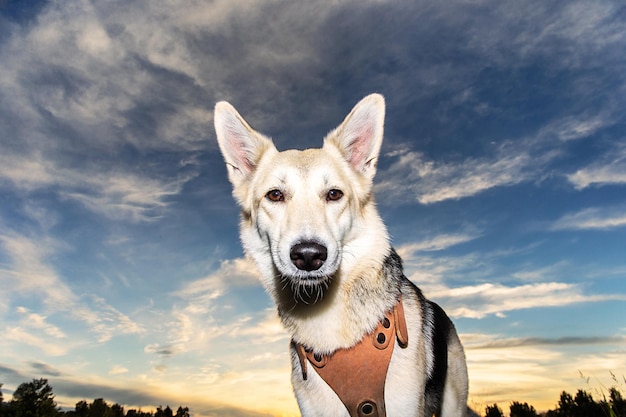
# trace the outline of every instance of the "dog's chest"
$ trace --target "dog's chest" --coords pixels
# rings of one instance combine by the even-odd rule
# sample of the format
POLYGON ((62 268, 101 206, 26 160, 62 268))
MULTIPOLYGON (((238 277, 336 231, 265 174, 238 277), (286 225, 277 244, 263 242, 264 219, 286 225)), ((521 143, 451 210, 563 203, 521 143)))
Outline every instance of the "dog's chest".
MULTIPOLYGON (((348 349, 341 349, 330 355, 322 355, 306 349, 302 344, 293 343, 298 359, 301 372, 302 385, 319 385, 318 377, 327 385, 342 402, 351 417, 386 417, 386 381, 390 379, 389 387, 396 386, 396 379, 388 377, 393 352, 405 350, 408 345, 408 334, 401 298, 391 311, 387 312, 374 331, 366 335, 359 343, 348 349), (310 374, 315 380, 307 383, 310 374), (313 375, 309 370, 314 370, 313 375)), ((297 384, 295 384, 297 394, 299 398, 311 395, 298 393, 297 384)), ((298 377, 294 370, 294 379, 298 377)), ((400 354, 395 357, 404 356, 400 354)))

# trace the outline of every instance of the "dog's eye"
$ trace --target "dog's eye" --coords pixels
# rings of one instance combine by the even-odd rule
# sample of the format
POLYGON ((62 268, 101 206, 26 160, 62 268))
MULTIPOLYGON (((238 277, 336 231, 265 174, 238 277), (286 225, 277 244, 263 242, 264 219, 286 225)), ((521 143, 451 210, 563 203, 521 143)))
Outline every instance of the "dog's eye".
POLYGON ((271 190, 266 194, 266 198, 267 198, 271 201, 275 202, 279 202, 284 201, 284 194, 279 190, 271 190))
POLYGON ((340 190, 336 189, 332 189, 328 191, 326 198, 327 201, 335 201, 339 200, 343 197, 344 193, 340 190))

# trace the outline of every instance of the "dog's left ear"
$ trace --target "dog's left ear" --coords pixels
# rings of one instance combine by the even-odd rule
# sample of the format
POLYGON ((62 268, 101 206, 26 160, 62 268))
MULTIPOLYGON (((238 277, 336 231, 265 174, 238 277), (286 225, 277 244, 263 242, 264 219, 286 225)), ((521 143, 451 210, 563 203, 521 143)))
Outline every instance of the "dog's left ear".
POLYGON ((379 94, 371 94, 362 99, 352 110, 339 127, 327 135, 324 142, 325 146, 331 144, 337 147, 345 158, 355 170, 372 180, 375 174, 381 145, 383 137, 385 110, 385 104, 384 97, 379 94))

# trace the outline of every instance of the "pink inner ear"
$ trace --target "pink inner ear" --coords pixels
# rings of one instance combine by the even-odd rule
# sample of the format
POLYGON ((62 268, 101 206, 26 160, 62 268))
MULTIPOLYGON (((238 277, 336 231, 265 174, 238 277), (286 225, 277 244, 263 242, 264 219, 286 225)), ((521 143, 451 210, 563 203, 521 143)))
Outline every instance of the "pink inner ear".
POLYGON ((371 150, 369 146, 373 135, 373 129, 369 125, 362 128, 356 138, 351 142, 348 148, 349 152, 349 162, 355 169, 359 170, 363 169, 371 150))
POLYGON ((246 148, 244 140, 236 135, 234 135, 233 144, 233 148, 235 156, 235 160, 237 164, 237 168, 244 174, 247 175, 255 167, 250 159, 249 151, 246 148))

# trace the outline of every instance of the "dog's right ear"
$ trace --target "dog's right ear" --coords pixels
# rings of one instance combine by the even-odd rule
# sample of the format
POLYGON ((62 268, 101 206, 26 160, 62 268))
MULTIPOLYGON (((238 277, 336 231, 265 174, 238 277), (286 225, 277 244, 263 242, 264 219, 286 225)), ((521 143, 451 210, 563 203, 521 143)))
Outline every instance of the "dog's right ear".
POLYGON ((224 101, 216 103, 214 114, 214 123, 219 146, 227 166, 229 179, 232 184, 236 188, 249 180, 264 153, 270 150, 277 151, 271 140, 252 129, 232 105, 224 101))

